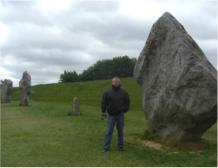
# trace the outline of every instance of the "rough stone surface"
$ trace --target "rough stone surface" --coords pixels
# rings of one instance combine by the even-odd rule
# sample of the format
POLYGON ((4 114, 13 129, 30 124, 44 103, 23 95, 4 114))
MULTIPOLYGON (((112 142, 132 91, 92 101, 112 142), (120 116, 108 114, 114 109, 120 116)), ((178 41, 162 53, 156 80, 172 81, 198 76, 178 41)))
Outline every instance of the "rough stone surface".
POLYGON ((20 104, 22 106, 28 106, 29 104, 29 96, 31 92, 31 77, 27 71, 24 71, 22 77, 22 78, 19 83, 20 91, 21 89, 20 104))
POLYGON ((74 97, 72 103, 72 113, 70 114, 75 115, 80 115, 80 108, 79 99, 76 97, 74 97))
POLYGON ((1 93, 1 102, 4 103, 10 103, 11 99, 12 90, 13 86, 13 82, 9 79, 4 79, 6 80, 1 81, 0 87, 1 93))
POLYGON ((205 131, 215 123, 217 119, 217 70, 213 67, 197 44, 186 31, 182 25, 169 13, 164 13, 154 24, 149 35, 144 48, 141 52, 136 64, 134 71, 134 76, 142 87, 143 93, 143 106, 145 115, 149 123, 149 130, 152 135, 156 135, 164 140, 177 142, 187 140, 187 141, 199 139, 205 131))

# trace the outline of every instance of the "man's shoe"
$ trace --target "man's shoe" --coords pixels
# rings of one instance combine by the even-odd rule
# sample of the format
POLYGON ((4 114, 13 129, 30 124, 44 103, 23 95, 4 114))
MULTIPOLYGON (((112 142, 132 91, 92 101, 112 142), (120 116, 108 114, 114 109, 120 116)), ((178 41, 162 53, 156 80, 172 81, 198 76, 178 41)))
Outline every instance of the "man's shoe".
POLYGON ((109 149, 104 149, 104 152, 109 152, 109 149))
POLYGON ((124 151, 124 150, 123 146, 119 146, 118 149, 120 151, 124 151))

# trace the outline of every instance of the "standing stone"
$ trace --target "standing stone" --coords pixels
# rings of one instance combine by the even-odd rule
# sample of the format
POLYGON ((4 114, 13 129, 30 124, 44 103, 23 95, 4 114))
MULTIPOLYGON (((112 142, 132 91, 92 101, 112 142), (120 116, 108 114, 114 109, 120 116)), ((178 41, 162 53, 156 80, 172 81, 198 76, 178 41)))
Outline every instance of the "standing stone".
POLYGON ((217 72, 216 70, 207 59, 203 52, 192 38, 186 31, 182 25, 169 13, 164 13, 153 26, 146 42, 145 46, 141 52, 138 60, 135 66, 134 72, 134 76, 142 87, 143 93, 143 102, 144 112, 149 124, 149 130, 151 134, 169 142, 178 142, 187 140, 187 141, 200 139, 203 133, 215 123, 217 119, 217 72))
POLYGON ((28 106, 29 104, 29 96, 31 92, 31 77, 26 70, 25 72, 23 72, 22 78, 19 83, 20 91, 21 89, 20 105, 23 106, 28 106))
POLYGON ((74 97, 72 103, 72 112, 69 114, 74 115, 80 115, 80 108, 79 99, 76 97, 74 97))
POLYGON ((11 97, 13 86, 13 82, 9 79, 5 79, 3 82, 2 80, 0 85, 1 95, 1 102, 4 103, 10 103, 11 99, 11 97))

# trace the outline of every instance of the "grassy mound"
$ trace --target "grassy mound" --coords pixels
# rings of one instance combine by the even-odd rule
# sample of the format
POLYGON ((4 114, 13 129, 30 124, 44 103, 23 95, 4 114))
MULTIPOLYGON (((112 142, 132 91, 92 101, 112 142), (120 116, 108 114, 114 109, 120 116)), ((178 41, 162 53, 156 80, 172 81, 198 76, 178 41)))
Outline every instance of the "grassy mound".
MULTIPOLYGON (((82 104, 95 106, 99 106, 103 92, 111 88, 111 80, 98 80, 94 81, 83 82, 65 83, 51 84, 41 85, 37 85, 32 87, 31 99, 37 101, 56 102, 60 102, 71 103, 73 96, 77 96, 82 104)), ((132 78, 123 78, 122 81, 122 87, 127 90, 130 96, 131 100, 131 109, 133 109, 142 110, 141 99, 141 89, 134 79, 132 78)), ((18 100, 20 92, 18 88, 15 88, 13 94, 13 100, 18 100)))

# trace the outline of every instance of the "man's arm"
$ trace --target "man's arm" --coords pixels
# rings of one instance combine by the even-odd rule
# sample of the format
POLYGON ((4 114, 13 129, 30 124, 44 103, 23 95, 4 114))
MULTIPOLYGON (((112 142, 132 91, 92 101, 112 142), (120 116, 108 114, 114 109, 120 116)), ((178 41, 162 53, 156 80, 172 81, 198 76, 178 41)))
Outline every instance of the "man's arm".
POLYGON ((124 99, 124 104, 125 108, 124 112, 127 112, 129 110, 130 102, 130 100, 129 95, 126 91, 124 99))
POLYGON ((107 97, 107 92, 105 92, 102 97, 101 104, 101 108, 102 116, 106 116, 107 104, 108 104, 107 97))

